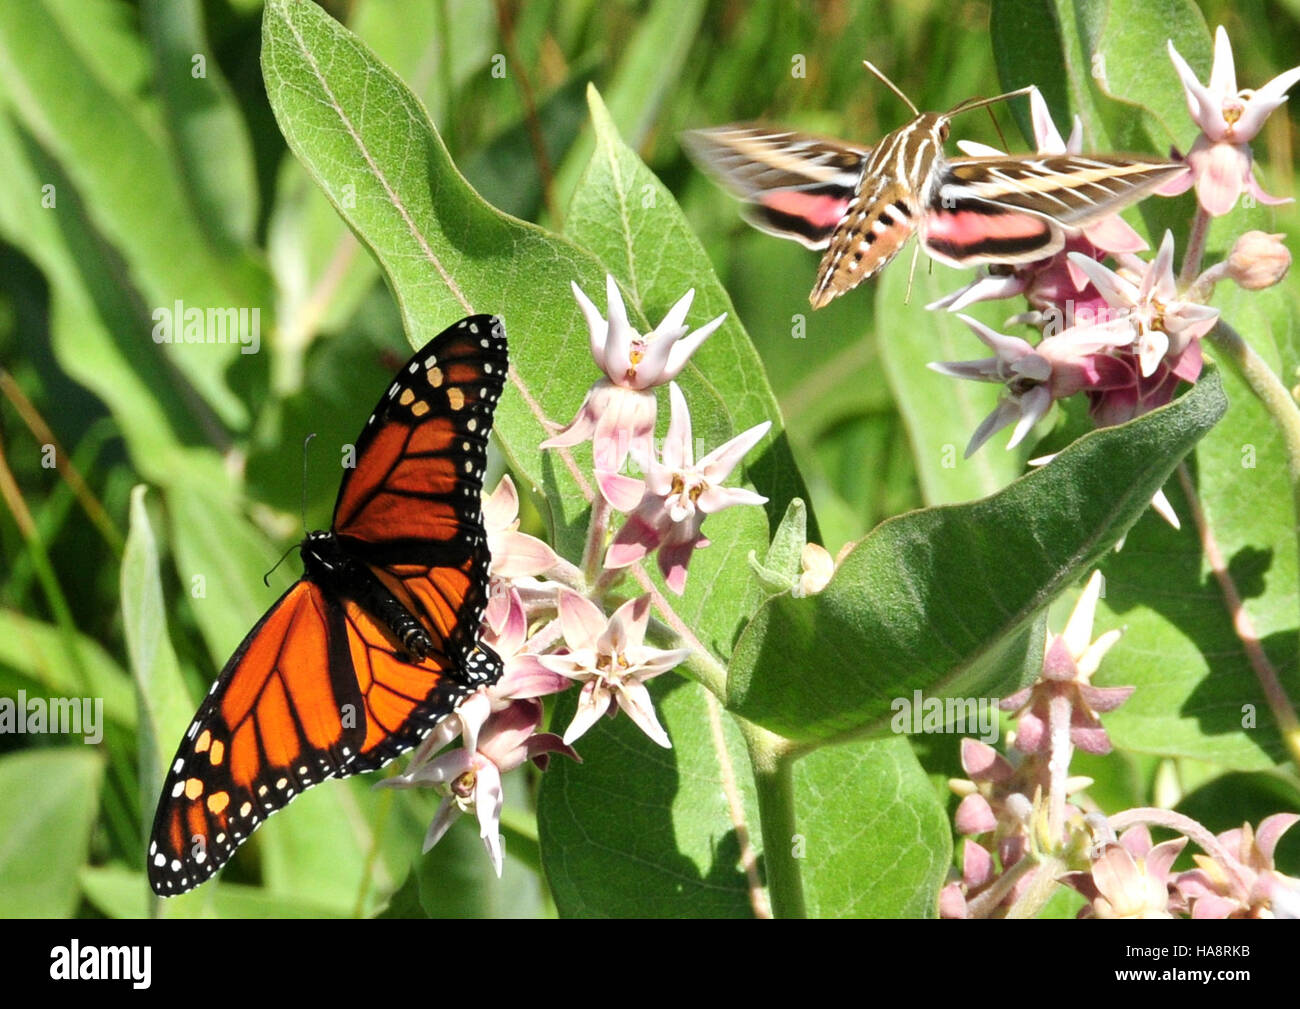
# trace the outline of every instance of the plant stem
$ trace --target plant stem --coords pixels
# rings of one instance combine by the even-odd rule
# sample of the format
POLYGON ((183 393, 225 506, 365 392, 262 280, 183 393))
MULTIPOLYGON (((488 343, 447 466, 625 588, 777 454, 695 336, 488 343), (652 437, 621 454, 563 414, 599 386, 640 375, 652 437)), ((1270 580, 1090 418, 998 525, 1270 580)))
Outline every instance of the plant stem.
POLYGON ((585 544, 581 564, 583 575, 587 585, 593 585, 599 576, 600 568, 612 507, 598 491, 592 501, 587 540, 585 544))
POLYGON ((1186 289, 1199 273, 1204 254, 1210 219, 1210 215, 1198 204, 1197 210, 1189 235, 1178 283, 1179 289, 1186 289))
MULTIPOLYGON (((1254 351, 1231 325, 1220 319, 1206 338, 1218 353, 1218 357, 1231 367, 1248 385, 1269 414, 1281 434, 1287 462, 1287 471, 1296 519, 1294 527, 1300 537, 1300 407, 1274 371, 1254 351)), ((1285 723, 1279 718, 1279 727, 1294 763, 1300 768, 1300 728, 1293 708, 1288 699, 1284 709, 1285 723)), ((1300 538, 1298 538, 1296 555, 1300 556, 1300 538)))
POLYGON ((755 778, 767 881, 773 916, 777 918, 805 918, 806 912, 801 871, 796 853, 796 829, 792 774, 795 757, 788 740, 743 719, 737 719, 745 738, 755 778))

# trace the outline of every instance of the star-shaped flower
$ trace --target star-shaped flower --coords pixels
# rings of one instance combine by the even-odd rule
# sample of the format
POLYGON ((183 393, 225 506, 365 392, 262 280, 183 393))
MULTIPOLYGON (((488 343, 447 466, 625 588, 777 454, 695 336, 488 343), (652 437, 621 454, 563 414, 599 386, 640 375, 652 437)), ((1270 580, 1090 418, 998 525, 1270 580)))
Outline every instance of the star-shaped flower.
POLYGON ((1147 264, 1136 279, 1110 269, 1090 258, 1072 254, 1073 261, 1085 272, 1117 317, 1131 322, 1142 377, 1147 378, 1154 374, 1163 360, 1177 361, 1192 342, 1198 340, 1211 330, 1218 320, 1219 312, 1215 308, 1181 299, 1173 273, 1174 243, 1172 232, 1167 231, 1155 258, 1147 264))
POLYGON ((587 324, 592 356, 606 376, 592 386, 572 423, 542 443, 542 448, 569 447, 591 439, 597 472, 617 473, 633 449, 648 455, 656 418, 656 402, 653 388, 676 378, 696 348, 726 320, 725 312, 693 332, 683 323, 694 298, 694 289, 686 291, 655 329, 643 336, 631 326, 616 280, 607 274, 607 320, 575 282, 572 289, 587 324))
POLYGON ((1172 864, 1187 842, 1187 838, 1181 837, 1152 846, 1149 833, 1143 825, 1127 830, 1118 841, 1105 844, 1088 872, 1068 873, 1061 879, 1085 895, 1091 903, 1080 916, 1101 918, 1162 919, 1172 918, 1169 884, 1172 864))
POLYGON ((770 421, 752 427, 695 462, 690 415, 685 399, 676 383, 670 383, 671 420, 660 459, 645 458, 646 479, 643 483, 626 477, 602 478, 602 491, 615 507, 631 513, 606 552, 605 567, 612 570, 632 565, 657 549, 657 561, 670 589, 680 595, 684 588, 689 561, 694 550, 709 544, 700 531, 706 516, 736 505, 762 505, 768 499, 748 489, 721 486, 746 453, 768 432, 770 421))
POLYGON ((579 761, 575 751, 553 734, 539 732, 544 712, 542 703, 535 699, 517 700, 492 716, 483 727, 474 748, 455 747, 399 777, 387 779, 384 783, 393 787, 435 786, 445 797, 426 835, 423 851, 427 852, 443 837, 450 826, 462 813, 475 812, 480 828, 480 834, 498 877, 502 873, 503 858, 499 830, 500 813, 504 802, 502 779, 505 774, 531 759, 543 768, 550 753, 559 752, 579 761))
POLYGON ((519 496, 512 479, 505 473, 494 491, 482 497, 482 514, 491 560, 489 569, 490 579, 489 600, 485 617, 493 631, 499 632, 508 610, 510 588, 517 582, 531 583, 536 577, 544 575, 555 567, 560 560, 551 547, 536 537, 519 532, 519 496))
POLYGON ((1054 697, 1066 697, 1070 702, 1069 741, 1086 752, 1100 754, 1110 752, 1111 743, 1097 715, 1117 708, 1133 694, 1135 687, 1096 687, 1090 682, 1105 654, 1120 639, 1121 631, 1117 629, 1106 632, 1095 641, 1091 641, 1092 627, 1102 582, 1100 572, 1094 572, 1079 599, 1062 634, 1048 636, 1042 674, 1034 684, 1004 699, 999 705, 1003 710, 1014 711, 1018 726, 1014 746, 1023 753, 1044 753, 1049 747, 1049 708, 1054 697))
POLYGON ((645 681, 670 670, 690 656, 689 649, 660 650, 644 644, 650 611, 649 594, 623 603, 608 620, 594 603, 566 588, 559 595, 559 612, 567 653, 541 655, 540 661, 547 669, 583 684, 575 717, 563 736, 566 744, 580 737, 602 716, 621 708, 650 739, 666 748, 672 746, 658 720, 645 681))
POLYGON ((1016 425, 1007 449, 1017 446, 1037 422, 1043 418, 1056 399, 1065 398, 1083 390, 1111 387, 1115 382, 1127 380, 1127 373, 1114 365, 1106 349, 1131 341, 1131 328, 1122 322, 1075 328, 1044 339, 1035 346, 1020 338, 1001 334, 969 316, 959 316, 994 353, 994 357, 968 361, 929 363, 930 368, 948 376, 1003 384, 1006 388, 995 410, 979 426, 969 441, 964 455, 968 458, 993 434, 1010 423, 1016 425))
POLYGON ((1167 49, 1183 85, 1189 113, 1202 131, 1186 158, 1192 173, 1175 178, 1160 191, 1173 196, 1195 184, 1199 203, 1210 215, 1219 216, 1230 212, 1244 188, 1263 204, 1291 202, 1265 193, 1253 176, 1251 143, 1270 113, 1287 100, 1286 91, 1300 79, 1300 67, 1291 68, 1256 90, 1238 89, 1231 45, 1225 29, 1220 25, 1216 33, 1215 56, 1208 85, 1201 84, 1194 72, 1169 40, 1167 49))

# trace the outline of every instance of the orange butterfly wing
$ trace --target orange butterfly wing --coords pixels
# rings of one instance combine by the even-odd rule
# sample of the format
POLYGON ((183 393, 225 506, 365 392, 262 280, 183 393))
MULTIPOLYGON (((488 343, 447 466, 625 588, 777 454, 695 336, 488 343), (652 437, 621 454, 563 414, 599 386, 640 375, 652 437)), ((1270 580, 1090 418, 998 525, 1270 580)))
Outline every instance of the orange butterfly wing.
MULTIPOLYGON (((356 467, 345 474, 336 505, 330 556, 362 567, 331 581, 304 576, 261 619, 229 660, 185 735, 166 777, 148 852, 148 874, 155 893, 170 895, 190 889, 214 874, 262 821, 305 789, 329 776, 345 776, 378 767, 418 742, 476 685, 491 682, 500 674, 500 661, 476 640, 487 591, 488 555, 479 504, 487 440, 507 371, 506 340, 500 321, 487 315, 464 319, 425 345, 403 368, 368 421, 355 449, 356 467), (422 656, 409 653, 382 615, 366 608, 372 578, 423 631, 429 644, 422 656)), ((302 544, 305 562, 317 535, 302 544)))

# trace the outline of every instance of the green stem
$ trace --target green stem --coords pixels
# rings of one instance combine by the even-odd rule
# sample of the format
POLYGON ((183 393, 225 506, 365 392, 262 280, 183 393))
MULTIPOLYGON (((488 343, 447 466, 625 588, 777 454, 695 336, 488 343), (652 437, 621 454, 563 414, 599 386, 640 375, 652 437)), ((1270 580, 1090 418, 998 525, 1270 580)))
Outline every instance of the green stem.
MULTIPOLYGON (((1274 371, 1254 351, 1232 326, 1220 319, 1207 338, 1218 354, 1248 385, 1269 414, 1282 436, 1296 521, 1294 527, 1300 535, 1300 407, 1274 371)), ((1286 744, 1296 763, 1300 767, 1300 729, 1293 723, 1289 726, 1280 726, 1286 744)), ((1300 556, 1300 539, 1296 550, 1300 556)))
POLYGON ((796 853, 796 824, 792 774, 795 754, 788 740, 743 719, 738 719, 748 750, 754 772, 763 842, 763 856, 773 916, 777 918, 805 918, 806 914, 801 868, 796 853))

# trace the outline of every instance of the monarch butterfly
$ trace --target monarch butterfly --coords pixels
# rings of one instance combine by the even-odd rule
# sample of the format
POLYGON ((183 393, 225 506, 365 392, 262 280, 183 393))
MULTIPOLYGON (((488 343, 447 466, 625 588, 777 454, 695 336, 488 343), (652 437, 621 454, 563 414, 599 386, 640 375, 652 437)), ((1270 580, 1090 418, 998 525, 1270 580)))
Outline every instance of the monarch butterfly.
POLYGON ((414 745, 470 691, 499 679, 502 662, 477 636, 487 596, 489 558, 480 501, 488 435, 507 372, 507 339, 500 319, 480 314, 463 319, 430 341, 403 366, 368 420, 355 446, 355 466, 344 473, 329 530, 310 532, 299 546, 305 573, 262 617, 226 664, 185 734, 164 783, 146 859, 153 891, 166 897, 192 889, 215 873, 262 821, 307 788, 330 776, 343 777, 377 768, 414 745))

